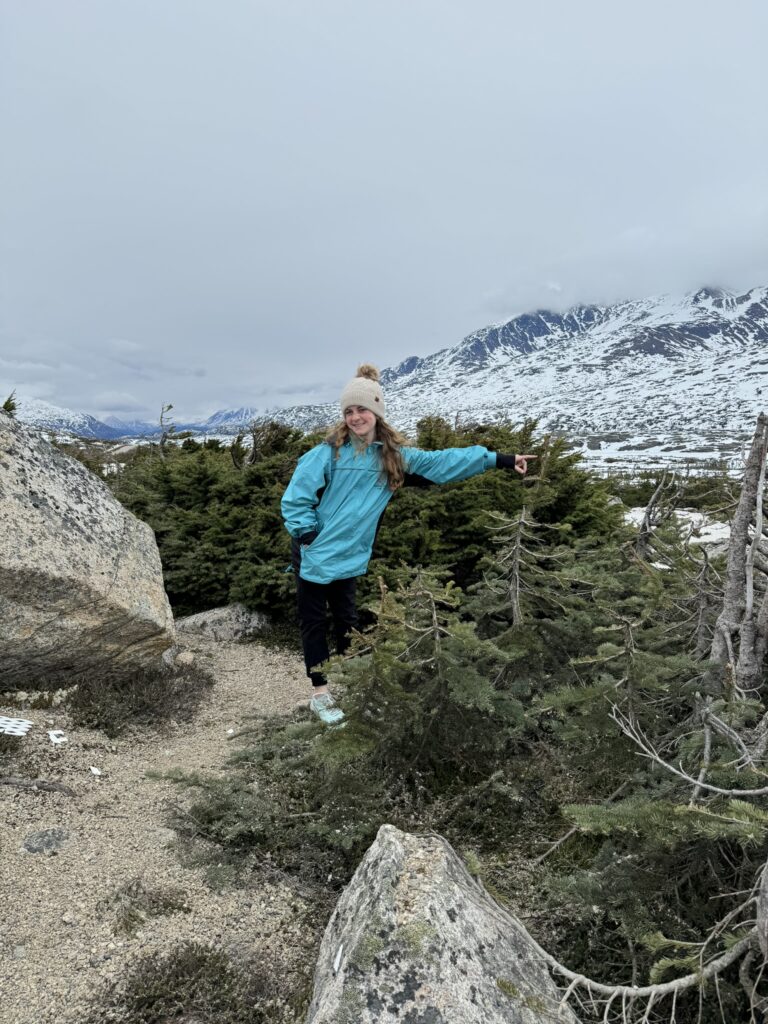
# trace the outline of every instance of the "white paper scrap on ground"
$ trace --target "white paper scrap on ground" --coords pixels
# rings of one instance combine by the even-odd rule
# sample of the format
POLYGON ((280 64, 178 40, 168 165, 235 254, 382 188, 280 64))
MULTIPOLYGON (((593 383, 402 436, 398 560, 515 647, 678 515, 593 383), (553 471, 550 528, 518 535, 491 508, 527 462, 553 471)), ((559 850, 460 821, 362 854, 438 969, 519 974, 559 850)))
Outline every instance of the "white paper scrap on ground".
POLYGON ((0 716, 0 733, 13 736, 22 736, 26 734, 28 730, 32 727, 33 723, 28 720, 0 716))
POLYGON ((67 742, 67 738, 62 730, 48 730, 48 736, 50 740, 53 744, 59 744, 67 742))
POLYGON ((103 773, 101 771, 98 767, 90 766, 90 771, 93 775, 98 776, 99 776, 103 773))

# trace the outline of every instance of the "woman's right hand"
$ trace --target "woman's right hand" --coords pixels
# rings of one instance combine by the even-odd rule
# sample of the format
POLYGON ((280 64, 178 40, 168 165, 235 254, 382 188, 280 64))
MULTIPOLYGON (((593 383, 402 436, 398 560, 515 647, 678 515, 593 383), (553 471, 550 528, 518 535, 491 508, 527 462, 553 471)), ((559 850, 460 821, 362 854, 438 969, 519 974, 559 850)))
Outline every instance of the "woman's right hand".
POLYGON ((533 454, 515 454, 515 463, 514 470, 523 476, 527 471, 527 466, 528 460, 535 459, 538 457, 533 454))

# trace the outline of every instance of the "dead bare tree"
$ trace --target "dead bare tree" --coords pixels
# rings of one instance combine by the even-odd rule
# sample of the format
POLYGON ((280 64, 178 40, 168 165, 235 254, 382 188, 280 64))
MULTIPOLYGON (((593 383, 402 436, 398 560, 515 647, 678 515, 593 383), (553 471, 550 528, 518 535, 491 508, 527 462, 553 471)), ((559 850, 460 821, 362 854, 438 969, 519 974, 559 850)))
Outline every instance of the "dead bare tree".
POLYGON ((163 461, 166 456, 165 448, 169 440, 174 436, 176 429, 175 425, 169 418, 169 414, 173 409, 172 403, 164 403, 161 408, 160 416, 159 420, 160 436, 158 444, 158 452, 163 461))
POLYGON ((233 463, 238 470, 256 464, 267 455, 275 453, 283 448, 293 433, 293 428, 286 425, 267 418, 257 418, 250 421, 247 428, 247 433, 250 438, 250 443, 246 443, 246 431, 240 431, 230 447, 230 453, 233 463))
POLYGON ((755 601, 755 576, 763 562, 760 549, 763 535, 763 505, 766 458, 768 451, 768 416, 760 413, 745 468, 744 481, 735 515, 732 520, 722 610, 717 618, 710 656, 711 662, 720 667, 721 685, 733 684, 738 694, 754 693, 760 686, 768 639, 768 598, 764 592, 760 603, 755 601))
POLYGON ((654 531, 663 523, 669 520, 673 515, 684 489, 684 481, 675 473, 668 474, 664 472, 646 507, 634 544, 635 553, 641 558, 647 561, 652 559, 654 552, 654 547, 652 541, 654 531))

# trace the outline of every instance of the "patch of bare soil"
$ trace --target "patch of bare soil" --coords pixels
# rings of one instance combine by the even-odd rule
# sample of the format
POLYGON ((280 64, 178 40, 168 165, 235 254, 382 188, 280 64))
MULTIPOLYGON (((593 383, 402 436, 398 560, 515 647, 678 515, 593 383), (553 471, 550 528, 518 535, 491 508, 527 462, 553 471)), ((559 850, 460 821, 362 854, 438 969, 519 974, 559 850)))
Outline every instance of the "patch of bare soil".
POLYGON ((64 709, 31 710, 7 704, 0 707, 0 715, 32 719, 34 728, 15 743, 10 774, 62 784, 63 790, 46 791, 0 784, 0 1020, 9 1024, 82 1024, 93 995, 120 978, 146 953, 163 953, 187 941, 218 944, 237 957, 274 960, 288 988, 306 977, 316 938, 304 923, 309 901, 295 884, 275 876, 256 885, 211 889, 203 866, 188 866, 173 849, 175 834, 168 826, 170 808, 191 799, 173 783, 147 775, 152 772, 220 773, 238 740, 232 736, 255 716, 288 713, 307 700, 308 686, 299 657, 255 644, 218 643, 196 639, 190 646, 198 662, 216 678, 193 721, 156 731, 141 729, 112 740, 103 733, 74 727, 64 709), (68 741, 52 744, 47 730, 62 730, 68 741))

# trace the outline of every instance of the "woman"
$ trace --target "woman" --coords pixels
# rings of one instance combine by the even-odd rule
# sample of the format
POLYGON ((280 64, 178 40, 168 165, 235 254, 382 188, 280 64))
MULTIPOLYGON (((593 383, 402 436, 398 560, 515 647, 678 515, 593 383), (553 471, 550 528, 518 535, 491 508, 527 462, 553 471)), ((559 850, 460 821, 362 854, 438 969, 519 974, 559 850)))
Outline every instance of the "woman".
POLYGON ((331 612, 338 654, 348 648, 351 631, 358 622, 355 604, 356 577, 366 573, 379 521, 393 493, 412 477, 439 484, 463 480, 492 468, 512 469, 524 475, 530 455, 501 455, 480 446, 427 452, 408 446, 406 439, 386 422, 384 398, 375 366, 360 365, 356 377, 347 384, 341 396, 342 421, 329 434, 326 440, 302 456, 282 499, 282 516, 292 539, 292 560, 297 582, 298 609, 306 670, 314 689, 309 708, 326 724, 338 724, 344 713, 335 705, 320 667, 330 656, 326 635, 327 609, 331 612))

